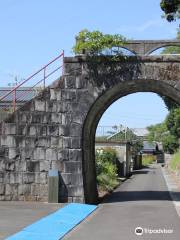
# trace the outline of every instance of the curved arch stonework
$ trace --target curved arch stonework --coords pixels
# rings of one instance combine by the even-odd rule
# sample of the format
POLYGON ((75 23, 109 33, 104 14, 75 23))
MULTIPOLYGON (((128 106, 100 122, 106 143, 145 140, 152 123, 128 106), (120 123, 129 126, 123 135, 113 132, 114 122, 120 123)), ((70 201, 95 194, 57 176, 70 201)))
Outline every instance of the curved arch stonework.
POLYGON ((129 42, 128 40, 124 46, 130 51, 131 51, 137 55, 148 55, 155 51, 156 50, 160 48, 171 46, 180 46, 180 44, 179 40, 130 40, 129 42))
POLYGON ((22 199, 47 200, 48 192, 48 169, 57 169, 60 173, 60 186, 59 201, 85 201, 89 203, 95 203, 97 199, 94 147, 95 133, 98 122, 105 110, 116 100, 126 95, 137 92, 153 92, 169 97, 180 104, 180 59, 177 57, 164 57, 166 56, 150 57, 145 57, 130 57, 125 60, 124 58, 114 61, 110 58, 106 59, 102 58, 90 59, 82 57, 65 58, 64 65, 64 74, 61 78, 55 82, 37 97, 23 107, 1 124, 1 134, 0 138, 1 142, 0 152, 1 156, 0 161, 1 191, 0 200, 22 199))

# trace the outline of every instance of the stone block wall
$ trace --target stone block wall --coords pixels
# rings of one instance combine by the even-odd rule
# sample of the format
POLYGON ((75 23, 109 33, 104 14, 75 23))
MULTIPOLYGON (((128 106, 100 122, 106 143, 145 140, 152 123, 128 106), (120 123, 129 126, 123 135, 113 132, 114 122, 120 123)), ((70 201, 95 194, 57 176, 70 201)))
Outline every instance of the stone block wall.
POLYGON ((60 174, 59 202, 69 201, 84 202, 82 167, 82 153, 81 140, 82 124, 89 105, 86 101, 88 98, 87 90, 85 87, 85 82, 81 83, 79 76, 75 75, 73 76, 66 74, 43 91, 41 94, 18 110, 0 125, 0 200, 16 200, 39 201, 48 201, 48 173, 49 169, 58 169, 60 174), (80 99, 85 101, 79 104, 80 99))

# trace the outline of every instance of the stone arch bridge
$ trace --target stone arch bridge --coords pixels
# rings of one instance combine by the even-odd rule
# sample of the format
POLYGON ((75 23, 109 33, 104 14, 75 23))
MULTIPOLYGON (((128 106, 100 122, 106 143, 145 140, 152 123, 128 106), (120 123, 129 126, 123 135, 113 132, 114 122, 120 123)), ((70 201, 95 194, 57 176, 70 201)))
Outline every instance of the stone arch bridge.
POLYGON ((122 97, 135 92, 154 92, 169 97, 180 104, 180 57, 178 56, 135 56, 117 59, 96 57, 94 60, 84 56, 68 57, 64 58, 64 75, 48 87, 40 94, 10 116, 0 124, 0 200, 32 200, 47 201, 48 195, 48 173, 49 169, 57 169, 60 173, 59 202, 67 201, 95 203, 97 198, 94 145, 96 128, 101 117, 104 112, 113 102, 122 97))

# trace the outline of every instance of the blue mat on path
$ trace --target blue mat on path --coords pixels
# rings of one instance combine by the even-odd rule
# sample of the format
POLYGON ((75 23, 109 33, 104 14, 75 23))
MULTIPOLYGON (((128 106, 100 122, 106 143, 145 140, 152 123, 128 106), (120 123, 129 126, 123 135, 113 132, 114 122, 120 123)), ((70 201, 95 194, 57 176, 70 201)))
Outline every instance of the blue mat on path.
POLYGON ((80 204, 72 203, 45 217, 26 227, 24 229, 17 233, 5 239, 8 240, 58 240, 60 239, 84 219, 92 212, 98 207, 94 205, 80 204))

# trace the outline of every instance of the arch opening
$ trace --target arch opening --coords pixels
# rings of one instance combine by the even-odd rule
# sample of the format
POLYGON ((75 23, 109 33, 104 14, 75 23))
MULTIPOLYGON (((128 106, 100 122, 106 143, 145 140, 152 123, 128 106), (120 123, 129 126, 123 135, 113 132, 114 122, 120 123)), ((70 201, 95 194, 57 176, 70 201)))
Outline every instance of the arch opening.
POLYGON ((95 157, 95 136, 97 127, 100 119, 109 106, 117 100, 123 97, 133 93, 144 92, 151 92, 156 93, 160 95, 168 97, 179 104, 180 104, 180 95, 179 91, 174 88, 163 81, 149 80, 144 80, 140 79, 135 81, 129 81, 122 83, 120 83, 103 94, 98 98, 91 108, 86 118, 83 129, 83 175, 84 193, 85 201, 88 203, 93 203, 97 202, 98 196, 96 180, 95 157))
MULTIPOLYGON (((149 56, 156 55, 163 55, 160 53, 164 50, 165 50, 170 47, 175 47, 176 49, 175 53, 174 54, 178 55, 176 54, 177 50, 180 51, 180 47, 179 44, 165 44, 163 45, 158 46, 154 48, 153 48, 146 53, 146 55, 151 55, 149 56)), ((172 52, 171 55, 173 54, 172 52)))

